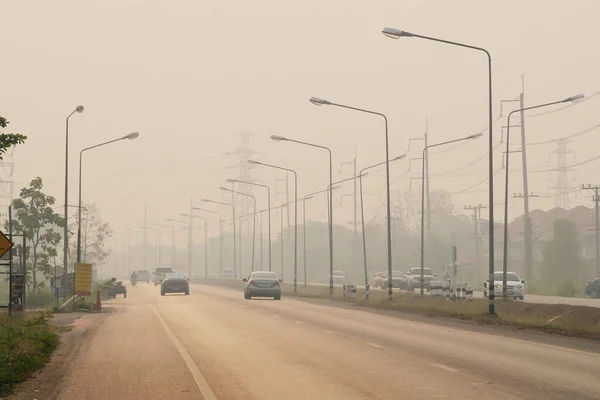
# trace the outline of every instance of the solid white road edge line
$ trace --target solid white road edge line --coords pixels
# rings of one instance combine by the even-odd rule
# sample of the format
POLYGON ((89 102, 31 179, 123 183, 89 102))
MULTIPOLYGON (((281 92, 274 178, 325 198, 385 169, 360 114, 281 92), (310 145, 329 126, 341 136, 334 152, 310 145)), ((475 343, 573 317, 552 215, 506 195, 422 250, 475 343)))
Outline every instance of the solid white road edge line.
POLYGON ((444 370, 450 372, 457 372, 460 370, 453 368, 449 367, 445 365, 435 363, 431 363, 430 365, 444 370))
POLYGON ((164 319, 152 304, 151 307, 165 331, 177 349, 185 363, 193 378, 201 394, 205 400, 218 400, 205 378, 188 352, 178 339, 175 336, 164 319))

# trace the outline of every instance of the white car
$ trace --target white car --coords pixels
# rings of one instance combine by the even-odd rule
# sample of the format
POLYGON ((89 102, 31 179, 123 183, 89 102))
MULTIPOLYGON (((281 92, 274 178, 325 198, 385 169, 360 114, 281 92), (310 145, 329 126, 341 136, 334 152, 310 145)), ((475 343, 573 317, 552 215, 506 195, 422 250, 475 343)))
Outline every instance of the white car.
MULTIPOLYGON (((513 272, 507 272, 507 290, 506 292, 507 298, 523 300, 524 298, 524 285, 525 281, 521 279, 517 273, 513 272)), ((494 297, 499 298, 503 297, 503 272, 494 272, 494 297)), ((484 281, 483 286, 484 298, 488 298, 488 281, 484 281)))
POLYGON ((345 275, 343 271, 333 271, 333 276, 332 274, 334 284, 346 284, 347 282, 346 276, 345 275))

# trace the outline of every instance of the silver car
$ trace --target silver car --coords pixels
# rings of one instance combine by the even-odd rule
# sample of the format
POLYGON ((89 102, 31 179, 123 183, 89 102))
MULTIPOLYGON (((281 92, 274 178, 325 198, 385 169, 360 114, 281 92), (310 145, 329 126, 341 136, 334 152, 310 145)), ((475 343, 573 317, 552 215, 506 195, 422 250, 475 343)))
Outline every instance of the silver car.
POLYGON ((281 300, 281 289, 280 284, 281 280, 279 280, 274 272, 264 271, 256 271, 251 273, 248 277, 242 280, 247 283, 244 289, 244 299, 250 299, 253 297, 271 297, 276 300, 281 300))

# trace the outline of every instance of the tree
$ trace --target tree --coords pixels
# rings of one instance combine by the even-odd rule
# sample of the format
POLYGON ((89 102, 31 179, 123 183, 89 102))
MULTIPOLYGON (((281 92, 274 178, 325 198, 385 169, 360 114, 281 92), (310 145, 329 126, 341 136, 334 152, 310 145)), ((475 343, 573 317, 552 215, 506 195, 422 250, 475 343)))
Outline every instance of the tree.
POLYGON ((31 273, 31 279, 34 293, 38 288, 37 272, 42 272, 47 278, 52 272, 52 258, 57 256, 57 247, 61 241, 61 234, 54 229, 64 226, 64 219, 51 208, 55 203, 55 198, 47 195, 42 191, 43 183, 41 178, 37 177, 31 181, 29 187, 22 188, 20 192, 20 198, 12 204, 15 211, 15 218, 13 222, 13 232, 25 235, 30 244, 27 250, 28 269, 31 273))
MULTIPOLYGON (((81 245, 81 258, 83 262, 92 263, 96 267, 104 262, 109 253, 104 247, 105 241, 110 238, 112 233, 109 224, 102 220, 99 211, 94 203, 89 204, 83 203, 82 208, 81 245)), ((69 229, 72 233, 70 240, 70 254, 76 256, 77 252, 77 235, 79 216, 76 212, 69 229)))
POLYGON ((543 266, 544 270, 542 281, 557 288, 560 295, 573 295, 575 291, 575 282, 580 273, 581 262, 580 255, 580 247, 577 230, 575 224, 569 220, 561 219, 557 219, 554 223, 554 229, 553 238, 547 245, 543 253, 543 266))
MULTIPOLYGON (((2 155, 10 148, 18 144, 22 144, 27 138, 26 136, 19 134, 12 134, 0 133, 0 160, 2 160, 2 155)), ((9 122, 5 117, 0 116, 0 128, 6 128, 9 122)))

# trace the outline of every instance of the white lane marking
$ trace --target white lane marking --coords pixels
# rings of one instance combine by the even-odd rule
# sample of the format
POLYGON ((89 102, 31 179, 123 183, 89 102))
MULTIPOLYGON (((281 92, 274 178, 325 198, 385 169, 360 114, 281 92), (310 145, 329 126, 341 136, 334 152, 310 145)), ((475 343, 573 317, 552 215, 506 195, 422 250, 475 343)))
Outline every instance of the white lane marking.
POLYGON ((304 323, 300 321, 295 320, 297 321, 294 321, 295 324, 299 324, 299 325, 304 323))
POLYGON ((442 369, 449 372, 457 372, 460 370, 453 368, 452 368, 442 364, 432 363, 430 365, 435 367, 438 368, 442 369))
POLYGON ((332 334, 335 332, 328 330, 324 329, 323 332, 330 334, 332 334))
POLYGON ((217 400, 217 398, 203 375, 189 353, 181 343, 175 336, 164 319, 152 304, 151 307, 165 331, 179 352, 194 380, 201 394, 205 400, 217 400))
POLYGON ((384 347, 380 345, 375 343, 370 342, 366 342, 366 346, 367 345, 374 348, 381 348, 384 347))

